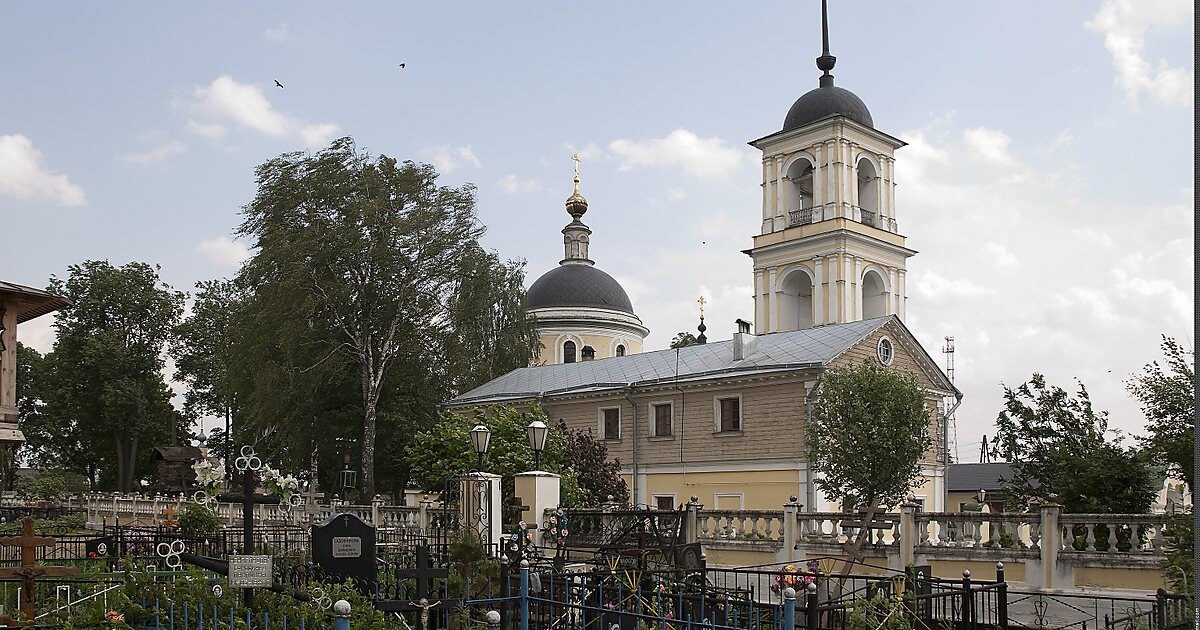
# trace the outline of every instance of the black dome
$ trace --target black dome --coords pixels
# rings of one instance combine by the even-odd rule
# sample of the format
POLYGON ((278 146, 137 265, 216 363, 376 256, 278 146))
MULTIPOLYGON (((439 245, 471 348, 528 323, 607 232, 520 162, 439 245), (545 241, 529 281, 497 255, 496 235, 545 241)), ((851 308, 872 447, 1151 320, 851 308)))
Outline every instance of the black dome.
POLYGON ((864 102, 851 91, 831 85, 816 88, 803 95, 794 102, 785 119, 782 131, 792 130, 831 116, 840 115, 873 128, 872 117, 864 102))
POLYGON ((589 307, 613 309, 633 314, 633 308, 625 291, 616 280, 601 270, 592 266, 580 264, 566 264, 551 270, 539 278, 529 289, 526 296, 526 308, 531 309, 547 307, 589 307))

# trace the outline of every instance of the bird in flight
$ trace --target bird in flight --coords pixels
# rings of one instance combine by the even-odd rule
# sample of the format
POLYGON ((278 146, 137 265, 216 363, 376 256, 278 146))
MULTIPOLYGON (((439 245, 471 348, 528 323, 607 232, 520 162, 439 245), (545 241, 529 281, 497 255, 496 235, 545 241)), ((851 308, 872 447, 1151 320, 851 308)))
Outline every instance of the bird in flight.
POLYGON ((274 81, 274 82, 276 86, 280 88, 284 88, 283 84, 281 83, 277 80, 274 81))
POLYGON ((404 63, 400 63, 399 66, 401 68, 405 68, 406 64, 404 63))

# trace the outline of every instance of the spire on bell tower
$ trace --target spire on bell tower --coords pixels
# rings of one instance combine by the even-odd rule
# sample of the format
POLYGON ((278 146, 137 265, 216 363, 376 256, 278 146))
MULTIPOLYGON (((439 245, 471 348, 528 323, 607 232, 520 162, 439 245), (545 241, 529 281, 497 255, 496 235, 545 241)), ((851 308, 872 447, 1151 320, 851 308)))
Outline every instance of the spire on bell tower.
POLYGON ((581 194, 579 190, 579 168, 580 156, 576 153, 571 159, 575 162, 574 191, 565 204, 566 210, 573 220, 563 230, 565 255, 559 265, 573 264, 594 265, 593 261, 589 259, 588 249, 591 231, 589 227, 582 223, 581 218, 587 211, 588 207, 587 201, 581 194))
POLYGON ((827 0, 822 0, 822 55, 816 59, 817 68, 822 70, 823 74, 820 78, 819 83, 820 87, 829 87, 833 86, 834 78, 830 73, 836 62, 836 57, 831 55, 829 51, 828 17, 827 14, 827 0))

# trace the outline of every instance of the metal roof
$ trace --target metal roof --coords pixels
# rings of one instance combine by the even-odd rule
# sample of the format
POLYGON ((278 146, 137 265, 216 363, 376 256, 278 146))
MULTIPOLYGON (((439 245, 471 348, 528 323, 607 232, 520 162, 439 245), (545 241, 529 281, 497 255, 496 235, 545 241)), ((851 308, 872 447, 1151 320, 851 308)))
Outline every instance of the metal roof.
POLYGON ((947 492, 975 492, 981 489, 988 491, 1002 490, 1007 480, 1011 478, 1011 464, 1003 462, 995 463, 978 463, 952 464, 947 467, 946 476, 947 492))
POLYGON ((623 389, 627 386, 648 385, 663 382, 698 380, 719 375, 756 374, 826 365, 860 340, 896 317, 886 316, 849 323, 824 325, 801 330, 760 335, 755 337, 753 352, 744 360, 733 360, 733 340, 688 346, 677 350, 669 349, 575 363, 538 366, 517 369, 448 401, 450 406, 528 399, 542 395, 623 389))
POLYGON ((17 322, 22 323, 35 318, 56 311, 72 304, 69 300, 42 290, 9 282, 0 281, 0 299, 11 300, 17 302, 17 322))
POLYGON ((580 264, 564 264, 545 273, 528 289, 525 306, 529 309, 552 307, 573 307, 580 306, 613 309, 633 314, 634 310, 627 294, 619 282, 603 271, 593 266, 580 264))

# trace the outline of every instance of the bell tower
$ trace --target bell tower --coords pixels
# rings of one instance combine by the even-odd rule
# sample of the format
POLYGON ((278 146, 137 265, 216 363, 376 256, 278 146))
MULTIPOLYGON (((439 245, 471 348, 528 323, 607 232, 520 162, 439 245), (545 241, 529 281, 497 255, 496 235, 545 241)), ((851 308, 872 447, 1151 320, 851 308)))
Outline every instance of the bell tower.
POLYGON ((762 229, 747 254, 752 258, 754 271, 755 329, 758 334, 794 330, 830 323, 842 323, 893 314, 904 319, 906 304, 906 260, 917 252, 905 247, 905 237, 899 233, 895 210, 894 152, 906 143, 874 128, 869 110, 857 94, 835 85, 831 72, 837 59, 829 53, 827 6, 822 0, 822 55, 815 60, 822 73, 817 87, 798 98, 788 112, 781 130, 748 143, 763 152, 762 229))

